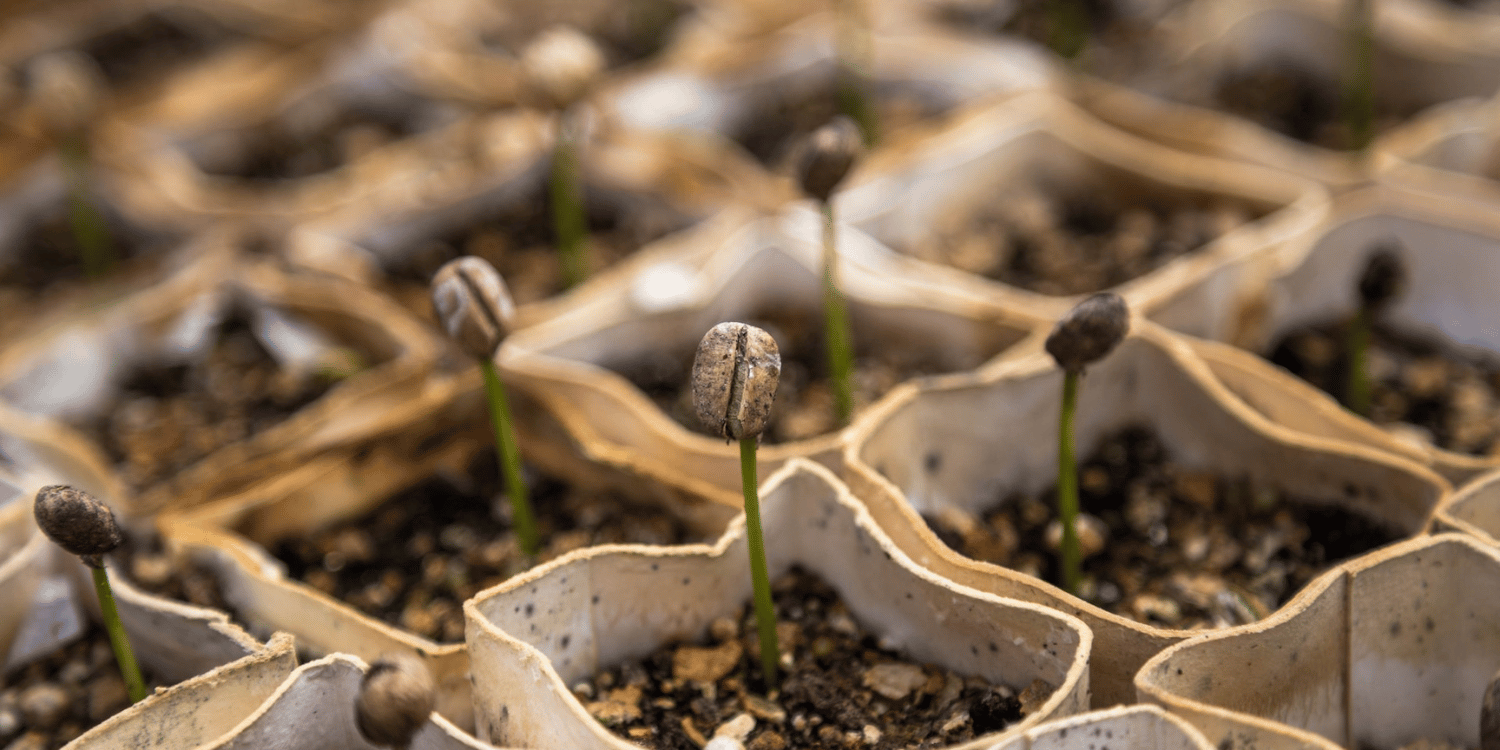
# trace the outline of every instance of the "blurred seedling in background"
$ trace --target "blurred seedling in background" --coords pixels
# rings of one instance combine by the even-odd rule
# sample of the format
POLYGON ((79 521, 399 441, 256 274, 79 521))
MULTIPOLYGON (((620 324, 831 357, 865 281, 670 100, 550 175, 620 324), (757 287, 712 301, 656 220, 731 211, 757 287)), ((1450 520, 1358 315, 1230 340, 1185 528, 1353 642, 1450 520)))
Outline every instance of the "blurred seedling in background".
POLYGON ((592 39, 572 27, 556 26, 543 31, 521 54, 521 68, 531 90, 544 103, 556 112, 556 126, 549 187, 555 236, 564 285, 570 287, 582 282, 589 274, 589 261, 585 253, 586 224, 578 153, 582 136, 580 106, 605 67, 604 55, 592 39))
POLYGON ((1106 356, 1124 339, 1129 327, 1129 312, 1123 299, 1118 294, 1103 292, 1086 298, 1063 317, 1046 340, 1045 348, 1064 372, 1064 377, 1059 424, 1059 452, 1057 489, 1058 519, 1061 524, 1061 565, 1065 590, 1076 594, 1080 588, 1082 559, 1077 528, 1079 511, 1078 478, 1075 454, 1074 423, 1079 382, 1085 368, 1106 356))
POLYGON ((1394 303, 1406 286, 1406 269, 1399 256, 1400 246, 1394 243, 1377 247, 1367 258, 1357 284, 1358 307, 1346 333, 1346 346, 1348 365, 1348 380, 1346 390, 1346 407, 1359 416, 1370 416, 1371 388, 1368 371, 1369 352, 1373 329, 1378 317, 1394 303))
POLYGON ((108 274, 115 262, 107 224, 91 198, 92 157, 90 151, 90 132, 104 96, 104 78, 93 60, 76 51, 60 51, 38 57, 29 67, 33 95, 44 126, 55 143, 68 185, 69 215, 70 224, 86 276, 90 279, 98 279, 108 274))
POLYGON ((512 510, 512 523, 522 552, 533 559, 539 549, 539 538, 526 484, 522 475, 521 458, 513 427, 507 396, 494 361, 503 340, 509 334, 514 311, 512 299, 502 277, 486 260, 466 255, 448 262, 437 271, 432 280, 432 300, 439 323, 463 351, 479 363, 485 381, 487 400, 496 437, 496 447, 512 510))
POLYGON ((1374 38, 1374 4, 1372 0, 1346 0, 1345 17, 1345 59, 1343 88, 1344 92, 1341 101, 1348 137, 1349 148, 1361 157, 1365 154, 1374 135, 1374 38))
POLYGON ((739 440, 747 538, 763 676, 768 691, 775 688, 779 653, 775 614, 768 575, 759 507, 756 452, 760 435, 768 425, 780 376, 781 360, 776 341, 762 329, 742 323, 726 322, 713 327, 703 338, 695 355, 691 379, 695 411, 706 428, 730 441, 739 440))
POLYGON ((847 175, 862 152, 858 127, 849 117, 839 116, 813 133, 803 148, 796 166, 796 177, 803 192, 819 202, 822 218, 823 294, 826 350, 838 426, 848 424, 854 409, 852 376, 853 366, 853 346, 846 302, 838 285, 837 270, 838 261, 833 193, 847 175))
POLYGON ((138 702, 146 697, 146 687, 133 651, 120 619, 104 562, 104 556, 118 547, 123 541, 123 534, 111 510, 89 493, 64 485, 49 485, 38 490, 34 502, 34 516, 39 529, 53 542, 66 551, 77 556, 91 570, 103 622, 132 703, 138 702))
POLYGON ((880 125, 872 91, 871 77, 869 72, 872 56, 871 25, 865 0, 834 0, 836 17, 837 81, 840 111, 856 123, 864 145, 872 149, 880 140, 880 125))
POLYGON ((396 651, 373 662, 362 679, 355 705, 356 725, 361 735, 372 744, 400 750, 407 750, 417 732, 430 718, 436 704, 436 684, 425 664, 414 655, 396 651))

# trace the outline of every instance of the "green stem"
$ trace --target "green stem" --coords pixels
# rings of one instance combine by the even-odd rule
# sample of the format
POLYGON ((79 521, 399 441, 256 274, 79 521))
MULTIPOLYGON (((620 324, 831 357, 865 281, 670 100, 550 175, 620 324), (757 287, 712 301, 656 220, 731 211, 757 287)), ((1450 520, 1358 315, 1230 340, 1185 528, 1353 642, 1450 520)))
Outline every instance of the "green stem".
POLYGON ((526 485, 522 476, 520 451, 513 431, 505 390, 493 361, 483 359, 480 364, 484 375, 489 406, 496 437, 496 447, 512 508, 513 525, 522 550, 527 556, 535 556, 539 550, 539 539, 526 485))
POLYGON ((868 22, 858 0, 839 0, 835 11, 840 17, 837 57, 838 95, 841 112, 853 119, 860 129, 866 149, 875 147, 880 139, 879 118, 874 104, 868 75, 870 42, 868 22))
POLYGON ((579 182, 577 144, 567 109, 558 113, 558 123, 554 147, 550 188, 552 215, 564 286, 571 287, 581 283, 588 276, 588 265, 584 253, 584 243, 586 228, 579 182))
POLYGON ((1086 24, 1088 20, 1079 0, 1046 0, 1048 43, 1053 52, 1066 60, 1075 60, 1083 49, 1087 40, 1086 24))
POLYGON ((89 162, 87 147, 82 138, 69 138, 61 146, 62 156, 69 179, 70 226, 83 264, 86 277, 90 279, 98 279, 108 274, 114 262, 110 254, 108 231, 101 216, 89 201, 89 162))
POLYGON ((1081 553, 1075 525, 1079 509, 1076 466, 1075 462, 1073 424, 1076 406, 1079 372, 1065 371, 1059 428, 1059 450, 1057 496, 1059 520, 1062 526, 1061 558, 1064 589, 1076 595, 1081 577, 1081 553))
POLYGON ((777 679, 777 665, 779 653, 775 612, 771 595, 759 509, 756 462, 757 436, 741 438, 740 447, 743 492, 745 504, 747 538, 754 595, 754 601, 763 673, 768 691, 774 689, 777 679))
POLYGON ((1362 417, 1368 416, 1370 408, 1371 390, 1368 375, 1368 354, 1370 334, 1370 315, 1364 307, 1360 307, 1351 322, 1346 337, 1346 344, 1348 355, 1348 366, 1346 396, 1346 405, 1350 411, 1362 417))
POLYGON ((1374 49, 1373 34, 1373 5, 1370 0, 1347 0, 1347 63, 1343 108, 1351 151, 1364 153, 1373 139, 1374 99, 1373 68, 1374 49))
POLYGON ((838 287, 836 272, 837 258, 834 212, 831 202, 823 202, 823 283, 825 338, 830 378, 834 394, 836 418, 840 426, 846 425, 852 417, 854 406, 852 379, 853 362, 852 339, 845 300, 838 287))
POLYGON ((132 703, 136 703, 144 699, 147 693, 144 681, 124 628, 121 622, 105 568, 101 566, 92 568, 93 579, 102 614, 103 623, 114 651, 132 703))

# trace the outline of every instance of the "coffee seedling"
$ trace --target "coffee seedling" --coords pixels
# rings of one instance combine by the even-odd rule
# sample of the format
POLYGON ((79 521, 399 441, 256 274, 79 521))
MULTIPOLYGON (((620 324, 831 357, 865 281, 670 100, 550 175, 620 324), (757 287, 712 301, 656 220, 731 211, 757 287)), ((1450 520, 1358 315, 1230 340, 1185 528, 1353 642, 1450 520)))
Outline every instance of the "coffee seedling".
POLYGON ((437 271, 432 280, 432 300, 438 319, 448 334, 466 354, 476 359, 483 374, 492 423, 496 436, 496 446, 512 509, 513 524, 522 552, 533 557, 539 550, 539 537, 522 472, 519 448, 513 431, 506 393, 493 359, 509 331, 515 308, 504 281, 493 267, 481 258, 466 256, 448 262, 437 271))
POLYGON ((1346 396, 1346 405, 1350 411, 1361 416, 1369 416, 1371 391, 1368 373, 1368 353, 1373 325, 1377 317, 1399 297, 1406 284, 1406 272, 1397 246, 1382 246, 1374 250, 1369 256, 1357 284, 1358 306, 1346 336, 1346 348, 1348 355, 1348 378, 1346 396))
POLYGON ((560 26, 543 31, 524 51, 521 58, 521 67, 532 88, 556 113, 557 122, 550 179, 550 193, 554 228, 564 284, 570 287, 582 282, 588 276, 588 261, 583 252, 586 228, 578 162, 579 125, 576 106, 586 95, 604 67, 604 55, 589 37, 570 27, 560 26))
POLYGON ((746 528, 763 674, 768 689, 775 687, 779 649, 759 511, 756 451, 760 435, 768 424, 780 376, 781 361, 776 341, 764 330, 741 323, 727 322, 713 327, 701 341, 695 356, 692 373, 692 392, 697 414, 704 425, 727 440, 739 440, 746 528))
POLYGON ((362 679, 355 705, 356 725, 361 735, 372 744, 406 750, 420 727, 428 721, 436 703, 436 686, 431 674, 419 658, 403 652, 394 652, 383 656, 372 664, 362 679))
POLYGON ((1350 150, 1363 155, 1373 138, 1374 102, 1373 65, 1374 56, 1373 23, 1374 4, 1371 0, 1346 0, 1346 59, 1342 105, 1350 150))
POLYGON ((1059 453, 1057 491, 1058 515, 1062 528, 1061 552, 1064 589, 1076 594, 1081 578, 1081 552, 1076 525, 1079 508, 1073 425, 1079 379, 1087 366, 1103 358, 1121 342, 1128 331, 1129 313, 1124 300, 1114 293, 1103 292, 1083 300, 1061 319, 1046 340, 1045 348, 1064 372, 1063 390, 1059 426, 1059 453))
POLYGON ((69 217, 73 236, 87 277, 95 280, 107 274, 114 263, 108 231, 103 218, 90 200, 90 175, 92 163, 89 148, 89 128, 99 108, 103 88, 102 75, 93 61, 81 53, 69 51, 51 53, 39 57, 30 68, 38 108, 45 126, 55 142, 68 182, 69 217))
POLYGON ((1067 60, 1074 60, 1079 57, 1088 39, 1088 13, 1084 0, 1046 0, 1047 26, 1048 45, 1055 54, 1067 60))
POLYGON ((861 152, 859 130, 851 118, 839 116, 813 133, 805 147, 797 164, 797 178, 802 191, 820 203, 823 222, 823 292, 826 353, 834 395, 836 419, 840 425, 846 424, 853 414, 854 402, 852 379, 853 362, 852 339, 846 305, 837 281, 836 228, 832 194, 848 173, 861 152))
POLYGON ((104 626, 115 654, 132 703, 138 702, 146 697, 145 683, 119 616, 103 559, 123 542, 123 536, 112 511, 98 500, 86 492, 65 485, 49 485, 38 490, 34 502, 34 516, 39 529, 53 542, 66 551, 75 555, 91 569, 104 626))

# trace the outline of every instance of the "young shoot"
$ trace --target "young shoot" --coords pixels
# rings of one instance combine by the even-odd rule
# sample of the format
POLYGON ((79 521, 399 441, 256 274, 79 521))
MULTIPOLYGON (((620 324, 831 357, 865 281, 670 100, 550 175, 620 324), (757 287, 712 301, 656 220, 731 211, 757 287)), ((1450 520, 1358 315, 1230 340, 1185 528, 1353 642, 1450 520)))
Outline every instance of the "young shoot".
POLYGON ((778 650, 775 615, 767 570, 758 499, 756 453, 759 437, 768 424, 780 376, 781 362, 777 343, 765 330, 741 323, 727 322, 713 327, 701 341, 695 357, 692 373, 692 391, 697 415, 704 425, 727 440, 739 440, 747 538, 763 674, 768 691, 776 685, 778 650))
POLYGON ((1374 26, 1374 5, 1372 0, 1346 0, 1346 62, 1344 76, 1343 112, 1351 151, 1362 155, 1367 149, 1374 135, 1374 91, 1373 72, 1374 50, 1373 32, 1374 26))
POLYGON ((870 24, 864 0, 836 0, 835 10, 838 24, 837 50, 838 66, 838 91, 840 111, 857 123, 864 145, 872 149, 880 139, 879 120, 871 92, 870 78, 868 71, 871 54, 871 41, 870 24))
POLYGON ((514 313, 514 305, 503 279, 487 261, 472 255, 448 261, 433 277, 432 286, 433 303, 439 322, 463 351, 478 362, 484 378, 489 409, 496 436, 496 447, 512 510, 514 528, 523 553, 533 557, 539 550, 539 538, 521 467, 521 457, 513 429, 506 392, 494 362, 495 356, 508 333, 514 313))
POLYGON ((859 130, 851 118, 839 116, 813 133, 797 161, 796 176, 803 192, 818 201, 822 211, 823 271, 823 292, 826 354, 834 395, 835 413, 839 426, 846 425, 854 413, 854 399, 852 382, 853 347, 846 305, 837 283, 837 258, 834 208, 831 200, 833 193, 849 172, 862 151, 859 130))
POLYGON ((39 529, 52 541, 64 550, 77 556, 91 569, 104 626, 115 654, 132 704, 146 698, 145 684, 129 641, 119 617, 103 558, 123 542, 123 536, 112 511, 93 496, 83 491, 65 485, 51 485, 39 489, 34 501, 34 516, 39 529))
POLYGON ((68 186, 69 214, 72 233, 87 279, 97 279, 106 275, 114 264, 107 225, 90 198, 90 173, 92 168, 88 134, 103 95, 102 73, 91 59, 75 50, 41 55, 30 67, 38 110, 49 133, 55 142, 68 186))
POLYGON ((1055 54, 1067 60, 1076 60, 1083 50, 1088 40, 1088 13, 1084 0, 1046 0, 1047 27, 1048 45, 1055 54))
POLYGON ((1359 303, 1346 335, 1346 348, 1348 355, 1348 379, 1346 393, 1346 407, 1359 416, 1369 416, 1371 397, 1371 387, 1368 374, 1368 354, 1373 327, 1377 317, 1397 299, 1406 285, 1406 271, 1399 255, 1399 247, 1383 246, 1376 249, 1369 255, 1357 285, 1359 303))
POLYGON ((428 720, 435 707, 436 695, 435 681, 424 663, 414 655, 402 652, 395 652, 385 655, 373 663, 363 677, 355 705, 356 725, 361 735, 372 744, 406 750, 417 732, 428 720))
POLYGON ((1058 323, 1045 342, 1045 348, 1065 373, 1059 423, 1059 453, 1057 491, 1058 517, 1062 527, 1061 558, 1064 588, 1071 593, 1077 593, 1081 577, 1082 558, 1076 524, 1079 508, 1073 424, 1080 376, 1086 367, 1107 355, 1122 341, 1129 328, 1129 312, 1123 299, 1118 294, 1103 292, 1085 299, 1066 314, 1058 323))
POLYGON ((524 75, 539 98, 556 112, 556 128, 549 185, 553 223, 564 285, 570 287, 582 282, 588 276, 589 264, 585 252, 586 227, 578 155, 580 125, 577 106, 585 97, 604 68, 604 56, 592 39, 571 27, 557 26, 545 30, 523 51, 520 64, 524 75))

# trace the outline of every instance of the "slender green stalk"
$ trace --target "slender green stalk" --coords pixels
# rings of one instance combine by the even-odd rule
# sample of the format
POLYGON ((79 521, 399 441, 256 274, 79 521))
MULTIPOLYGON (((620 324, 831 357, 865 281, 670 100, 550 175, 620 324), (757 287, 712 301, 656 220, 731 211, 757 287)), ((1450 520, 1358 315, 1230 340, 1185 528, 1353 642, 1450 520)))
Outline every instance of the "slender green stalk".
POLYGON ((70 138, 61 147, 61 154, 69 180, 70 222, 74 239, 79 251, 87 278, 97 279, 107 275, 113 265, 113 259, 110 252, 108 231, 102 217, 89 201, 89 159, 86 145, 81 138, 70 138))
POLYGON ((93 579, 101 610, 104 626, 107 632, 132 703, 139 702, 147 696, 146 687, 134 654, 120 619, 105 568, 101 566, 92 568, 93 579))
POLYGON ((852 119, 859 127, 864 144, 868 149, 876 146, 881 137, 878 113, 873 102, 869 77, 870 41, 869 24, 861 6, 862 0, 837 0, 836 11, 839 17, 839 36, 837 53, 838 95, 840 111, 852 119))
POLYGON ((1059 428, 1059 453, 1057 491, 1058 513, 1063 532, 1061 546, 1062 568, 1064 588, 1071 593, 1077 593, 1081 575, 1081 553, 1076 528, 1076 522, 1079 510, 1073 424, 1076 407, 1079 373, 1065 370, 1059 428))
POLYGON ((480 360, 484 377, 493 426, 496 434, 496 446, 513 513, 513 525, 522 550, 527 556, 535 556, 539 550, 539 540, 535 520, 529 500, 527 487, 522 476, 520 451, 511 424, 511 418, 504 387, 492 360, 480 360))
POLYGON ((1366 151, 1373 138, 1374 100, 1373 66, 1374 53, 1373 30, 1373 5, 1371 0, 1347 0, 1347 69, 1345 73, 1343 109, 1351 150, 1362 153, 1366 151))
POLYGON ((852 416, 854 408, 852 378, 853 362, 852 339, 845 300, 838 287, 836 271, 837 259, 834 210, 830 200, 822 203, 823 219, 823 284, 825 337, 829 371, 835 399, 835 413, 840 426, 847 424, 852 416))
POLYGON ((1346 396, 1346 405, 1350 411, 1360 416, 1368 416, 1370 408, 1371 390, 1368 374, 1368 355, 1371 319, 1369 311, 1360 306, 1350 324, 1346 336, 1346 344, 1348 355, 1348 366, 1346 396))
POLYGON ((1083 49, 1087 40, 1087 18, 1079 0, 1046 0, 1048 44, 1052 51, 1064 59, 1075 60, 1083 49))
POLYGON ((576 137, 571 123, 569 109, 558 113, 558 125, 554 147, 550 185, 552 217, 564 284, 569 288, 580 283, 588 276, 588 264, 584 252, 586 229, 580 186, 576 137))
POLYGON ((768 691, 774 688, 777 682, 777 665, 779 653, 775 614, 768 575, 758 498, 756 456, 758 437, 751 436, 740 439, 743 496, 745 501, 747 538, 754 594, 754 601, 763 673, 768 691))

